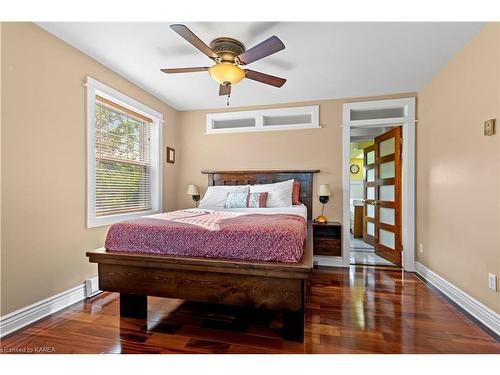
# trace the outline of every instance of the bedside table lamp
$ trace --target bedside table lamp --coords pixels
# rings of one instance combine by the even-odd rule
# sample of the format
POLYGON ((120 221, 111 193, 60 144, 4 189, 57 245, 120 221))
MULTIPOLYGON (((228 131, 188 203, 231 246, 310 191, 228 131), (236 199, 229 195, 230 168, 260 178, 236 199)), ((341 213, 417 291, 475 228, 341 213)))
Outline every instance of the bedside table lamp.
POLYGON ((320 184, 318 192, 319 200, 322 204, 322 208, 321 215, 317 217, 314 221, 316 223, 320 223, 325 224, 328 220, 326 216, 324 216, 324 214, 325 204, 329 202, 329 197, 333 195, 332 189, 331 188, 329 184, 320 184))
POLYGON ((188 185, 187 192, 187 194, 192 196, 192 198, 195 203, 195 207, 198 207, 198 203, 200 199, 200 194, 197 185, 188 185))

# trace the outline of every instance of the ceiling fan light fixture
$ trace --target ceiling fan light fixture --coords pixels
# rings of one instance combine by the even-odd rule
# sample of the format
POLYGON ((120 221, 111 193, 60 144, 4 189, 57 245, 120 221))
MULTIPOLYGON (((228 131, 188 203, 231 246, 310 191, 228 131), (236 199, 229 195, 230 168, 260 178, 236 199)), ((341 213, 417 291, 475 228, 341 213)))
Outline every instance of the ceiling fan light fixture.
POLYGON ((238 66, 232 63, 227 63, 223 62, 214 65, 209 68, 208 71, 211 77, 217 82, 221 85, 226 85, 230 84, 233 85, 239 83, 245 76, 245 72, 238 66))

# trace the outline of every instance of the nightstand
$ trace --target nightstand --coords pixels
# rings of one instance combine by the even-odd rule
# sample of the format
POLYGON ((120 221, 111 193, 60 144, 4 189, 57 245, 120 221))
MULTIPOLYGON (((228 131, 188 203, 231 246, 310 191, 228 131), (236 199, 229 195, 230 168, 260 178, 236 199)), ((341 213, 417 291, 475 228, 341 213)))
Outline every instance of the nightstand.
POLYGON ((325 224, 321 224, 313 223, 313 251, 314 255, 318 255, 341 256, 341 242, 342 228, 341 223, 335 222, 329 222, 325 224))

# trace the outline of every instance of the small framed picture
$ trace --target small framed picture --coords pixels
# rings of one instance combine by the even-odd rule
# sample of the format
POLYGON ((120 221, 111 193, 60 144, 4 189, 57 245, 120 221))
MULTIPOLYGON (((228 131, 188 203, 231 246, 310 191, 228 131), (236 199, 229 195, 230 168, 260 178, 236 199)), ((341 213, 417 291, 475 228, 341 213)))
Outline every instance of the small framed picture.
POLYGON ((167 147, 167 155, 166 159, 167 163, 175 164, 175 149, 170 147, 167 147))

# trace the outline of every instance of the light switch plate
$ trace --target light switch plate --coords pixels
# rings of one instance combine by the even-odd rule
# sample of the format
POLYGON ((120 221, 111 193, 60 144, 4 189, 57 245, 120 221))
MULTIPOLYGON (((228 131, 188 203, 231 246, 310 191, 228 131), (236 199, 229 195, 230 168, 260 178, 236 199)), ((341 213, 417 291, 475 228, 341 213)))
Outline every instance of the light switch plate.
POLYGON ((489 120, 484 122, 484 134, 485 136, 489 136, 494 135, 496 131, 495 126, 496 128, 496 121, 495 119, 491 119, 489 120))
POLYGON ((488 285, 489 289, 494 290, 492 291, 497 291, 497 279, 496 275, 489 273, 488 276, 488 285))

